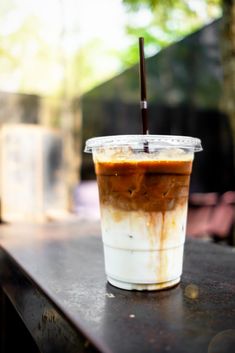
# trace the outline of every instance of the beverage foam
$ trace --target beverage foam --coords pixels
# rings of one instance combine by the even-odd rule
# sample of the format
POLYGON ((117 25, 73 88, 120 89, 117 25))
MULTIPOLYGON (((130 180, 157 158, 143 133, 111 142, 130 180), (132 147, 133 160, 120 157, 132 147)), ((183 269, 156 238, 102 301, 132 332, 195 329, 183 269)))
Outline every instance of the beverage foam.
POLYGON ((157 160, 162 161, 170 160, 179 161, 189 161, 193 160, 194 153, 182 149, 176 148, 168 148, 160 149, 157 151, 151 151, 151 148, 148 153, 141 151, 136 151, 128 147, 123 147, 121 148, 101 148, 93 153, 93 157, 95 162, 126 162, 124 161, 132 162, 147 161, 145 160, 153 161, 157 160))

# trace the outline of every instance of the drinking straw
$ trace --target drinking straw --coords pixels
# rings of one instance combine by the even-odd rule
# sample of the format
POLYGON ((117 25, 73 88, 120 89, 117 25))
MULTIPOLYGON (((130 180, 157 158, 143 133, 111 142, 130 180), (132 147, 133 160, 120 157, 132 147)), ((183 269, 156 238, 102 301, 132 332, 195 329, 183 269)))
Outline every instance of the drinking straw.
MULTIPOLYGON (((140 60, 139 61, 140 81, 140 105, 142 121, 142 133, 147 135, 148 134, 149 134, 148 126, 147 107, 147 103, 146 82, 146 73, 145 69, 144 48, 144 38, 140 36, 139 41, 139 56, 140 60)), ((144 151, 148 153, 148 143, 144 143, 144 151)))

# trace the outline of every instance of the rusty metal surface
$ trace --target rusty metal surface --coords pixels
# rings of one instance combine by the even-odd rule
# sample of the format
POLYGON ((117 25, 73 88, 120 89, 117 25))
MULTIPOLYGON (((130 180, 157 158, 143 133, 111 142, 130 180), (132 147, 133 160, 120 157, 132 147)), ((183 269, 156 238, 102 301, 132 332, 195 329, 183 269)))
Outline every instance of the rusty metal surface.
POLYGON ((181 284, 172 289, 159 292, 131 292, 118 289, 108 284, 105 279, 101 239, 99 234, 99 227, 91 227, 82 223, 69 226, 58 226, 54 225, 37 227, 1 227, 0 270, 1 285, 20 314, 42 352, 55 352, 95 351, 119 353, 132 352, 140 353, 145 352, 188 352, 229 353, 234 351, 235 343, 235 252, 233 248, 195 241, 187 242, 185 251, 184 270, 181 284))

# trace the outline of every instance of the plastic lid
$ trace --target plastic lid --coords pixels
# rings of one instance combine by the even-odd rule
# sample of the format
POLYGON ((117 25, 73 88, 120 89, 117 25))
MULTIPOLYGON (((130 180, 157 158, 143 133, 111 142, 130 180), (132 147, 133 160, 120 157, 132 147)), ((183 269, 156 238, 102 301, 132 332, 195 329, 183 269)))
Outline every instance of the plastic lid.
POLYGON ((113 149, 123 147, 128 147, 135 151, 144 151, 144 144, 148 143, 149 149, 151 151, 155 151, 161 149, 166 149, 179 148, 189 150, 193 152, 197 152, 202 151, 201 141, 200 139, 186 136, 156 135, 116 135, 112 136, 106 136, 87 139, 84 152, 91 153, 98 149, 103 148, 109 148, 113 149))

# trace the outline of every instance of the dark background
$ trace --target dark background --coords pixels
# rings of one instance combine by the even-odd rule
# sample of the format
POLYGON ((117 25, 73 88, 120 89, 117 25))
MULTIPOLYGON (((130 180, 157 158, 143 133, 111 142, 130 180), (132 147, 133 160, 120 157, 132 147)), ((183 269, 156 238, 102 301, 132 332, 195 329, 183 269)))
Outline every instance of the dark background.
MULTIPOLYGON (((221 19, 208 25, 179 42, 168 47, 146 61, 149 120, 150 134, 169 134, 193 136, 201 139, 204 151, 196 154, 191 182, 191 192, 222 192, 234 189, 233 152, 231 132, 227 116, 220 111, 220 105, 222 94, 222 86, 223 74, 219 42, 220 43, 221 19)), ((108 135, 141 133, 142 129, 139 107, 139 68, 137 64, 116 77, 97 87, 82 97, 83 125, 83 138, 82 145, 84 149, 85 140, 91 137, 108 135)), ((83 160, 81 172, 82 179, 95 179, 91 155, 83 154, 83 160)))

